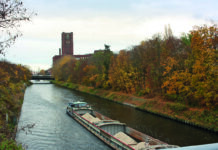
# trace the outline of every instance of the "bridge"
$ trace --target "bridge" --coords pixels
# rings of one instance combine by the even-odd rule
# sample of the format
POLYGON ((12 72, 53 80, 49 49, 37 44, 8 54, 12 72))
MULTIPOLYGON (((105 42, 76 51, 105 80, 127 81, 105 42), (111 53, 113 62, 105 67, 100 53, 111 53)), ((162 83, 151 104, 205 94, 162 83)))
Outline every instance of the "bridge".
POLYGON ((55 80, 55 78, 53 76, 49 75, 32 75, 31 81, 32 80, 55 80))

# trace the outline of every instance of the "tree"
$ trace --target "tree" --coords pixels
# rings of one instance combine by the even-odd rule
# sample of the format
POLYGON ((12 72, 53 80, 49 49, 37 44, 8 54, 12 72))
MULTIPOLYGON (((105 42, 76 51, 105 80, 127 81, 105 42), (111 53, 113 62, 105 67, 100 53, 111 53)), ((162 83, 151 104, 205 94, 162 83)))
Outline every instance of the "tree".
POLYGON ((41 75, 45 75, 45 70, 43 69, 41 69, 38 74, 41 75))
MULTIPOLYGON (((93 56, 90 58, 89 63, 90 65, 94 65, 96 67, 95 72, 96 70, 95 74, 96 86, 97 87, 109 88, 107 87, 109 86, 107 80, 108 82, 108 77, 111 58, 113 56, 113 52, 111 51, 110 51, 109 47, 105 47, 105 50, 101 50, 97 52, 95 52, 93 56)), ((93 79, 95 78, 90 78, 93 79)))
POLYGON ((28 21, 29 21, 33 13, 29 13, 25 7, 24 9, 23 2, 19 0, 0 0, 0 33, 1 31, 0 40, 0 55, 3 55, 4 53, 4 49, 10 47, 10 45, 14 43, 17 38, 22 35, 18 29, 18 27, 20 27, 21 22, 28 21))
POLYGON ((61 81, 66 81, 70 78, 72 79, 71 75, 75 66, 76 62, 76 59, 69 55, 68 55, 61 57, 53 66, 53 74, 56 80, 61 81))
POLYGON ((187 34, 183 33, 181 37, 182 42, 187 46, 191 46, 191 41, 192 35, 191 34, 187 34))
POLYGON ((169 26, 165 25, 165 28, 164 39, 168 39, 173 37, 173 33, 171 28, 169 24, 167 25, 169 26))
POLYGON ((111 86, 114 90, 122 91, 128 93, 134 93, 135 91, 135 82, 137 82, 137 78, 136 80, 137 75, 135 73, 135 67, 134 69, 130 60, 130 52, 123 50, 115 57, 112 57, 112 59, 109 71, 109 82, 111 86))
POLYGON ((72 66, 73 68, 70 76, 69 79, 70 82, 81 84, 84 79, 86 75, 86 73, 84 69, 87 65, 87 59, 79 59, 81 60, 76 60, 72 66))
POLYGON ((162 86, 166 91, 167 95, 176 100, 185 101, 190 104, 194 105, 198 105, 205 106, 209 108, 215 108, 218 106, 217 93, 218 88, 217 85, 218 80, 217 75, 217 41, 218 35, 217 30, 218 30, 216 25, 209 27, 205 26, 199 27, 195 27, 191 32, 191 52, 184 62, 185 62, 184 68, 172 67, 177 66, 178 59, 173 58, 170 60, 168 60, 168 64, 165 67, 165 72, 162 74, 165 76, 167 75, 166 79, 162 86))
POLYGON ((131 52, 131 61, 134 67, 137 71, 137 83, 136 89, 137 93, 145 93, 143 94, 151 93, 160 89, 161 81, 161 73, 160 58, 162 50, 161 46, 163 42, 161 41, 160 36, 156 36, 151 39, 146 41, 142 41, 138 46, 133 47, 132 51, 131 52))
POLYGON ((3 86, 8 87, 8 83, 17 83, 22 81, 26 82, 26 81, 30 80, 31 76, 31 72, 30 71, 27 67, 20 65, 12 64, 9 62, 4 61, 0 61, 0 85, 5 85, 3 86))
POLYGON ((194 90, 193 89, 194 98, 200 101, 198 102, 202 105, 206 105, 208 107, 216 107, 218 106, 217 91, 218 90, 217 83, 218 80, 217 75, 217 48, 218 30, 217 25, 214 25, 209 27, 205 25, 206 26, 199 27, 195 27, 195 29, 191 32, 192 36, 191 46, 192 50, 192 58, 194 59, 194 63, 192 67, 192 71, 191 86, 193 86, 194 90))
POLYGON ((97 69, 95 65, 86 65, 83 69, 83 71, 85 75, 82 80, 83 84, 90 86, 95 86, 96 82, 97 75, 96 72, 97 74, 97 69))

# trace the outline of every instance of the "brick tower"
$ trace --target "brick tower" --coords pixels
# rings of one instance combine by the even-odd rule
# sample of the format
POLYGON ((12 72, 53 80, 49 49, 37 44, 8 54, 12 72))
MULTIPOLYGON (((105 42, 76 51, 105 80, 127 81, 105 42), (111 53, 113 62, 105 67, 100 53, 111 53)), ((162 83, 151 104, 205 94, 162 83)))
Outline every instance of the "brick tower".
POLYGON ((74 54, 73 51, 74 51, 73 48, 73 32, 68 33, 62 32, 62 55, 73 55, 74 54))

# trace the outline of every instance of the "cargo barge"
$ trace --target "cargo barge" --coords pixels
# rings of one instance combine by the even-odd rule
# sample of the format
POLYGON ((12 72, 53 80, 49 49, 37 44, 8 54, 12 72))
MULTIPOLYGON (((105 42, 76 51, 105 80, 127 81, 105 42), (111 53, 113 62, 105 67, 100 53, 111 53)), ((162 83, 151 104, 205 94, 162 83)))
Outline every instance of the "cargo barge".
POLYGON ((162 149, 177 148, 178 146, 168 144, 152 137, 138 131, 130 127, 129 127, 124 123, 118 122, 120 121, 113 120, 95 111, 85 102, 73 102, 68 104, 66 111, 67 114, 73 118, 93 134, 114 149, 125 150, 151 150, 162 149))

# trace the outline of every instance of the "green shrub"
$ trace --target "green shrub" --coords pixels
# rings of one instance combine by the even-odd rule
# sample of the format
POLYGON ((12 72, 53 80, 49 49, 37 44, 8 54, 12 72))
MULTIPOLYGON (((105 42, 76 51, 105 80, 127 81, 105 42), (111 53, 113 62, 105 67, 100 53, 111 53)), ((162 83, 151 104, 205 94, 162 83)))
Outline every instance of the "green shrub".
POLYGON ((94 89, 90 89, 89 92, 90 93, 95 95, 97 92, 98 91, 94 89))
POLYGON ((188 109, 188 107, 183 104, 179 103, 169 103, 167 104, 170 109, 176 112, 184 111, 188 109))
POLYGON ((116 95, 112 94, 110 95, 109 95, 108 99, 113 100, 114 100, 115 96, 116 95))
POLYGON ((21 145, 17 145, 15 141, 13 140, 9 140, 3 137, 1 138, 3 138, 0 144, 0 150, 23 150, 21 145))
POLYGON ((146 88, 142 90, 141 90, 137 93, 139 97, 140 96, 141 96, 149 94, 151 92, 150 88, 146 88))
POLYGON ((75 84, 71 83, 69 83, 68 86, 68 88, 73 89, 78 89, 79 86, 75 84))
POLYGON ((63 86, 68 87, 69 83, 64 83, 63 86))
POLYGON ((173 101, 177 100, 177 95, 175 94, 166 94, 165 97, 169 100, 173 101))

